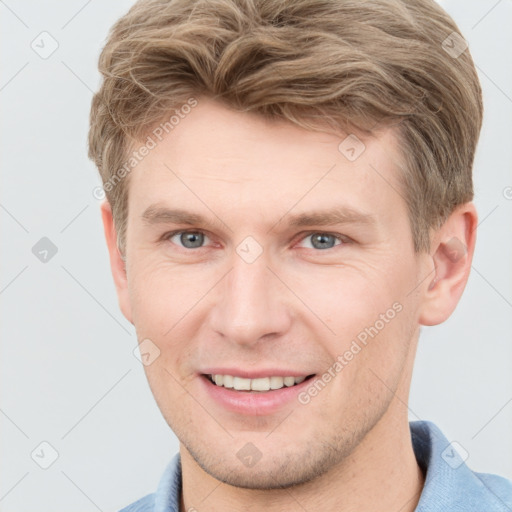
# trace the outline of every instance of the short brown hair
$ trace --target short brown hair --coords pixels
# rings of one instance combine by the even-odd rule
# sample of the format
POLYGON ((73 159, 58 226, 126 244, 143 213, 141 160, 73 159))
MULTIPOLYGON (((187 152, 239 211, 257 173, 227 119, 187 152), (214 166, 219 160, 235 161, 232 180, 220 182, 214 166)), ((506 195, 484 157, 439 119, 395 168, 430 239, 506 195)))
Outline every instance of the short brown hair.
POLYGON ((209 96, 236 110, 257 112, 269 118, 284 119, 311 130, 320 124, 372 133, 393 124, 403 159, 401 176, 416 252, 429 250, 431 228, 439 227, 457 206, 473 199, 472 167, 483 116, 482 93, 473 61, 457 26, 447 13, 432 0, 140 0, 110 29, 108 40, 100 55, 99 66, 103 79, 100 89, 94 96, 90 113, 89 154, 99 169, 108 200, 112 208, 121 253, 125 254, 125 245, 129 176, 112 184, 116 174, 130 157, 130 151, 147 136, 149 130, 194 97, 209 96))

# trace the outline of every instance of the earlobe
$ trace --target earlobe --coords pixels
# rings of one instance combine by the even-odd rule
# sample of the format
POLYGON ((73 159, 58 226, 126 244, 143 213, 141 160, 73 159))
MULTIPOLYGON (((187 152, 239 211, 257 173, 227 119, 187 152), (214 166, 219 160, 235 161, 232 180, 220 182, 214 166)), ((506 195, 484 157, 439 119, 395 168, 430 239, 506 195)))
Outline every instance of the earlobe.
POLYGON ((118 297, 119 305, 122 312, 126 319, 133 324, 132 318, 131 305, 129 298, 129 293, 126 266, 126 263, 119 250, 117 240, 117 234, 113 218, 111 207, 106 199, 101 205, 101 212, 107 246, 109 253, 111 270, 118 297))
POLYGON ((426 284, 422 293, 419 323, 426 326, 437 325, 448 319, 458 303, 466 285, 470 273, 476 238, 477 214, 473 203, 467 203, 458 207, 435 233, 432 238, 431 255, 430 260, 432 264, 431 275, 425 280, 426 284))

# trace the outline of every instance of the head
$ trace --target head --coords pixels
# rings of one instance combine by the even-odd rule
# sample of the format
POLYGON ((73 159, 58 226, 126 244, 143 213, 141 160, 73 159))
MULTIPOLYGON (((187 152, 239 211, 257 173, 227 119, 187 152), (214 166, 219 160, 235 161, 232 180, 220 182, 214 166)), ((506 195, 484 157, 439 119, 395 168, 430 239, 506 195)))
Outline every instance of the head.
POLYGON ((164 417, 186 449, 208 474, 233 485, 262 488, 305 482, 347 459, 379 422, 408 417, 402 403, 407 397, 420 325, 438 325, 451 315, 467 282, 475 240, 476 216, 473 204, 472 165, 482 119, 481 88, 468 50, 462 51, 460 33, 453 21, 434 1, 373 1, 141 0, 114 25, 99 61, 104 80, 92 103, 89 154, 99 168, 106 196, 102 211, 113 274, 122 313, 134 324, 139 342, 149 343, 157 356, 145 369, 151 389, 164 417), (204 376, 210 369, 285 370, 297 376, 314 375, 298 399, 269 414, 237 414, 210 400, 204 376), (250 441, 263 456, 253 468, 242 465, 236 453, 250 441))

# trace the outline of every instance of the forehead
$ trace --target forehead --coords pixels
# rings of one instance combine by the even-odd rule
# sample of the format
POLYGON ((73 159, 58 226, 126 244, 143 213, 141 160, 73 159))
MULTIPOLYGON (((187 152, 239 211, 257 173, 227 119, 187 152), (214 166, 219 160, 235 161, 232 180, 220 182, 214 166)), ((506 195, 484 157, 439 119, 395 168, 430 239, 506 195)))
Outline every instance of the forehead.
POLYGON ((200 98, 196 107, 159 139, 151 132, 154 146, 137 165, 130 178, 130 210, 135 209, 140 216, 152 205, 170 202, 184 208, 191 200, 205 212, 205 203, 212 204, 221 199, 228 200, 231 207, 253 206, 258 212, 264 207, 288 210, 295 202, 307 209, 320 203, 330 206, 339 205, 366 213, 370 216, 381 215, 390 207, 405 206, 399 178, 401 161, 394 132, 387 129, 374 136, 306 130, 287 121, 268 120, 257 114, 233 111, 212 100, 200 98))

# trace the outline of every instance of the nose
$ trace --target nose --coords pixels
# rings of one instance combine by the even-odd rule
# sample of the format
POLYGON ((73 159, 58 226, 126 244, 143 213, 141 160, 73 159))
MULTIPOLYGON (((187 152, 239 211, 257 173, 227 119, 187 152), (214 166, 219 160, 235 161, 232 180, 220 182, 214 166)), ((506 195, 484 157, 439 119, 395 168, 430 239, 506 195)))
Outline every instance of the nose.
POLYGON ((289 329, 291 321, 289 298, 286 293, 286 287, 267 266, 267 260, 264 253, 254 262, 248 263, 235 254, 231 271, 227 275, 219 284, 215 298, 216 302, 211 311, 210 322, 214 331, 233 343, 249 346, 266 337, 271 338, 282 335, 289 329))

